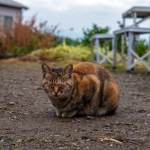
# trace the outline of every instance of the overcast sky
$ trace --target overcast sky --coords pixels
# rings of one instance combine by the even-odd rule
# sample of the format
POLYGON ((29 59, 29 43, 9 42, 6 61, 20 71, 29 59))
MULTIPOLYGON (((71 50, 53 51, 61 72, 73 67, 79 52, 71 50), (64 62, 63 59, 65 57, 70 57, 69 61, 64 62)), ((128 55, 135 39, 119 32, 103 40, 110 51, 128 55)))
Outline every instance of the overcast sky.
MULTIPOLYGON (((111 29, 111 34, 114 30, 118 30, 118 26, 117 21, 122 21, 122 13, 123 13, 129 9, 134 6, 150 6, 150 0, 14 0, 21 3, 29 7, 29 9, 24 11, 23 14, 25 18, 28 18, 36 14, 39 21, 48 21, 49 26, 50 25, 55 25, 59 24, 58 30, 62 30, 60 34, 60 35, 69 36, 73 38, 82 37, 82 29, 85 28, 91 28, 93 23, 97 24, 98 26, 103 27, 109 26, 111 29), (69 29, 71 28, 75 29, 72 31, 69 29)), ((149 27, 149 25, 150 20, 146 25, 148 25, 149 27)))

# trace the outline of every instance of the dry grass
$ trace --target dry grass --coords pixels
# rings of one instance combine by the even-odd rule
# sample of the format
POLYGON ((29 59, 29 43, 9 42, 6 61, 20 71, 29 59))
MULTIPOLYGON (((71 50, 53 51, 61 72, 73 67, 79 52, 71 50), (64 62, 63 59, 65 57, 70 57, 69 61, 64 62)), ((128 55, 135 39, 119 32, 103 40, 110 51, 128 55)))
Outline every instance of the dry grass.
POLYGON ((17 19, 20 21, 16 22, 13 22, 12 26, 9 31, 8 29, 2 30, 0 32, 0 57, 4 57, 6 54, 7 53, 11 53, 15 55, 26 54, 32 51, 33 50, 43 48, 49 48, 53 45, 55 37, 54 33, 57 27, 58 26, 53 26, 49 27, 47 26, 47 22, 40 22, 37 26, 36 16, 33 16, 32 18, 28 20, 23 23, 22 19, 17 19))

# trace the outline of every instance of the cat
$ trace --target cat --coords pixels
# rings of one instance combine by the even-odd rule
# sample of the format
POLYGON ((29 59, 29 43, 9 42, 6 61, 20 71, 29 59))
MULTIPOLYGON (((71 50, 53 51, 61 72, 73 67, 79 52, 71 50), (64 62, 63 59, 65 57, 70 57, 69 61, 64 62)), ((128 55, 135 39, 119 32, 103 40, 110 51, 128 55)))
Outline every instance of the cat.
POLYGON ((108 70, 107 70, 98 64, 96 64, 89 62, 83 62, 72 66, 74 65, 70 64, 63 68, 52 68, 50 67, 45 63, 42 64, 43 79, 42 83, 43 87, 54 107, 56 111, 56 115, 59 116, 63 117, 84 116, 96 116, 109 115, 114 114, 118 106, 119 100, 119 88, 116 82, 108 70))

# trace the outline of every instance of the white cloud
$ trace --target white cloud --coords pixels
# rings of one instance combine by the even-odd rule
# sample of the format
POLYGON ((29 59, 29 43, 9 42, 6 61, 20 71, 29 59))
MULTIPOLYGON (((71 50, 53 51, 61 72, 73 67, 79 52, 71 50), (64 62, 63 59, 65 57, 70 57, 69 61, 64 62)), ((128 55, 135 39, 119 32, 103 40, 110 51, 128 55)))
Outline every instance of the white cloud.
POLYGON ((76 0, 76 2, 78 5, 87 6, 93 6, 91 7, 95 6, 99 6, 97 5, 102 6, 112 6, 112 2, 113 3, 113 7, 118 6, 122 6, 123 5, 122 1, 118 0, 110 0, 112 1, 108 0, 100 0, 102 1, 98 0, 76 0))
POLYGON ((74 5, 75 4, 73 0, 35 0, 37 1, 33 0, 32 1, 30 0, 14 0, 16 1, 29 6, 29 8, 35 7, 43 9, 43 8, 50 9, 48 10, 56 12, 60 12, 69 11, 67 10, 71 9, 72 5, 73 7, 74 5))
MULTIPOLYGON (((17 1, 26 5, 27 5, 32 8, 32 7, 45 8, 49 9, 50 11, 59 12, 65 12, 70 10, 74 7, 80 7, 85 9, 87 6, 88 10, 90 6, 90 8, 99 7, 121 7, 125 5, 124 1, 116 0, 36 0, 36 3, 35 0, 14 0, 17 1), (112 4, 113 2, 113 6, 112 4)), ((136 0, 131 0, 134 1, 136 0)))
POLYGON ((63 12, 67 11, 72 7, 73 3, 72 1, 68 0, 60 0, 62 1, 58 0, 53 1, 55 0, 43 0, 42 3, 43 5, 40 6, 45 7, 51 11, 58 12, 63 12))
MULTIPOLYGON (((110 8, 114 9, 119 8, 121 9, 122 7, 124 8, 128 8, 134 5, 145 5, 149 6, 150 5, 150 1, 148 4, 147 0, 113 0, 31 0, 14 0, 26 5, 30 8, 34 7, 34 8, 49 9, 49 11, 58 12, 64 12, 71 11, 73 7, 78 7, 82 9, 86 9, 87 8, 90 13, 90 9, 92 10, 98 8, 100 12, 100 8, 110 8)), ((109 9, 108 11, 110 11, 109 9)))
POLYGON ((118 26, 117 21, 121 21, 122 19, 121 17, 123 13, 129 9, 134 6, 150 6, 150 2, 147 1, 149 0, 15 0, 29 7, 29 10, 25 11, 24 10, 24 14, 25 18, 28 17, 35 15, 37 12, 37 16, 39 20, 46 20, 51 24, 55 25, 59 23, 60 23, 59 29, 60 29, 64 30, 63 34, 64 33, 71 27, 75 28, 74 29, 73 31, 68 31, 72 33, 76 31, 79 33, 81 31, 82 34, 82 28, 90 28, 92 25, 92 23, 95 23, 101 27, 105 27, 108 26, 112 28, 112 31, 118 29, 118 26))

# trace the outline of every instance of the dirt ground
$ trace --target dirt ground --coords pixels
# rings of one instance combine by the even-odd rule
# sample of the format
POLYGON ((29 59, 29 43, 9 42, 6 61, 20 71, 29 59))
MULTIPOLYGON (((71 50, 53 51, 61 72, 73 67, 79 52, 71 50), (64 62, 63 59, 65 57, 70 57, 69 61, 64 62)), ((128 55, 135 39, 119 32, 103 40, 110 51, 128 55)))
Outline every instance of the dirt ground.
POLYGON ((66 118, 56 117, 54 114, 54 110, 46 95, 42 89, 41 84, 42 77, 40 64, 31 64, 27 63, 23 64, 0 63, 0 150, 103 150, 101 149, 110 150, 150 150, 150 77, 145 73, 137 73, 131 74, 111 72, 119 85, 120 89, 120 102, 119 107, 115 115, 111 116, 95 117, 90 117, 66 118))

